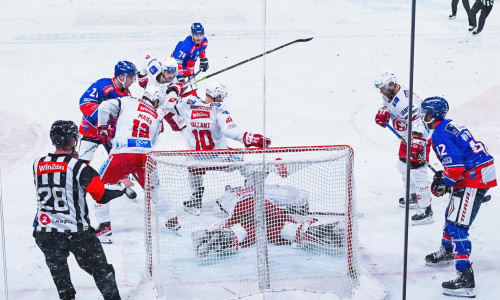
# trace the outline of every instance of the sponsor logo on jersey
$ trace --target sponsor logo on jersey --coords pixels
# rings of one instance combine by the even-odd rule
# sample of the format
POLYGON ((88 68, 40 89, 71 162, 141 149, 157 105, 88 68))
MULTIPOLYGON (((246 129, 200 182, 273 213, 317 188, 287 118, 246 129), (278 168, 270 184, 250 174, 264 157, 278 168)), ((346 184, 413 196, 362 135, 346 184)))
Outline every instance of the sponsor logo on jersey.
POLYGON ((128 139, 128 147, 137 147, 150 148, 152 147, 151 142, 150 140, 136 139, 128 139))
POLYGON ((404 93, 406 98, 410 98, 409 97, 410 92, 407 90, 403 90, 404 93))
POLYGON ((211 105, 209 106, 214 106, 219 107, 223 104, 220 102, 213 102, 209 104, 211 105))
POLYGON ((191 119, 209 118, 210 117, 210 113, 209 111, 193 110, 191 114, 191 119))
POLYGON ((53 219, 53 223, 64 224, 75 224, 70 220, 59 220, 55 219, 54 221, 53 219))
POLYGON ((49 173, 66 172, 68 164, 69 163, 63 162, 39 162, 38 166, 37 167, 37 176, 38 176, 49 173))
POLYGON ((232 118, 230 116, 226 119, 226 123, 228 123, 233 122, 232 118))
POLYGON ((140 103, 137 111, 144 112, 151 115, 152 116, 156 119, 158 117, 157 113, 153 108, 149 107, 144 104, 140 103))
POLYGON ((102 164, 98 172, 99 175, 102 179, 102 177, 106 171, 110 163, 113 158, 113 155, 110 155, 106 161, 102 164))
POLYGON ((103 92, 104 90, 105 95, 106 95, 113 91, 114 90, 114 86, 112 85, 104 87, 103 92))
POLYGON ((193 105, 190 107, 191 109, 204 110, 209 111, 213 109, 210 107, 197 105, 193 105))
POLYGON ((39 218, 41 224, 42 223, 43 225, 47 225, 51 223, 50 217, 46 214, 41 214, 39 218))
POLYGON ((203 47, 207 47, 208 43, 208 41, 203 41, 202 45, 203 47))
POLYGON ((196 100, 189 99, 185 102, 189 105, 193 105, 196 101, 196 100))
POLYGON ((444 164, 451 164, 452 162, 452 158, 450 157, 445 157, 442 162, 444 164))

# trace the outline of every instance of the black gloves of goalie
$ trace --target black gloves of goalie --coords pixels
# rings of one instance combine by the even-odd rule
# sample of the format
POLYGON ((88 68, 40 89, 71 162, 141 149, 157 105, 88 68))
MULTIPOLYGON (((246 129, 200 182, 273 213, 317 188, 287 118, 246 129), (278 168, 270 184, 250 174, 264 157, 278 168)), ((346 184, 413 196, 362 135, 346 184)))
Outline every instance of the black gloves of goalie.
POLYGON ((200 69, 204 72, 206 72, 208 69, 209 67, 208 60, 205 56, 205 58, 200 58, 200 69))
POLYGON ((449 192, 451 188, 443 183, 442 176, 443 171, 440 171, 436 172, 433 178, 433 181, 431 185, 431 191, 434 196, 439 197, 440 197, 449 192))

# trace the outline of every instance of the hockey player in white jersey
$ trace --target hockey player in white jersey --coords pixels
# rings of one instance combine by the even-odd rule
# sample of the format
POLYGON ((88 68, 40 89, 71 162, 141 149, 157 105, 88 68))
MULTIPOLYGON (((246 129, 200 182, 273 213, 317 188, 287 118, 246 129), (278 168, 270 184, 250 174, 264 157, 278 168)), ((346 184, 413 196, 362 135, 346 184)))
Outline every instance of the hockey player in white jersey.
MULTIPOLYGON (((156 85, 164 96, 171 91, 175 91, 179 96, 187 92, 182 83, 179 83, 176 77, 178 71, 177 67, 178 67, 176 60, 170 57, 161 60, 152 55, 149 54, 145 56, 145 61, 143 66, 139 71, 139 75, 138 80, 141 87, 145 88, 150 85, 156 85)), ((181 132, 181 134, 185 134, 186 122, 182 117, 171 112, 168 112, 164 117, 174 132, 181 132)))
MULTIPOLYGON (((428 131, 421 120, 418 116, 419 109, 422 101, 417 95, 413 94, 413 107, 409 110, 409 97, 410 93, 408 89, 398 83, 397 79, 394 73, 390 71, 384 71, 374 81, 375 87, 379 89, 383 99, 383 105, 376 114, 375 120, 378 125, 385 127, 388 122, 392 120, 393 127, 406 141, 407 137, 407 124, 410 119, 412 122, 412 132, 410 186, 411 197, 410 202, 410 207, 413 208, 419 207, 417 213, 412 216, 412 225, 420 225, 433 223, 430 190, 430 182, 427 175, 426 163, 428 160, 430 149, 430 145, 428 142, 430 136, 428 131), (420 161, 420 156, 425 158, 426 162, 420 161)), ((406 157, 407 149, 405 144, 401 141, 399 152, 398 170, 401 172, 404 184, 406 184, 406 157)), ((405 203, 404 198, 399 199, 400 206, 404 207, 405 203)))
MULTIPOLYGON (((108 120, 117 118, 115 135, 111 142, 112 146, 109 158, 101 168, 100 172, 102 179, 105 183, 114 183, 132 173, 137 174, 139 184, 144 188, 145 178, 145 172, 146 154, 152 151, 157 138, 162 128, 162 119, 167 111, 157 109, 163 100, 162 93, 156 85, 149 85, 145 91, 142 99, 131 97, 125 97, 106 101, 99 106, 98 119, 98 129, 102 139, 110 139, 108 120)), ((109 212, 109 204, 99 204, 95 210, 96 217, 99 224, 97 235, 102 243, 111 243, 111 220, 109 212)))
MULTIPOLYGON (((345 224, 334 217, 316 216, 308 215, 308 204, 309 192, 285 185, 266 185, 264 189, 266 233, 267 240, 277 245, 285 245, 295 243, 299 247, 316 247, 324 245, 333 245, 340 246, 345 244, 345 224)), ((227 188, 225 192, 217 201, 220 209, 227 215, 228 219, 222 225, 193 232, 191 237, 197 256, 203 257, 213 254, 218 255, 236 253, 242 248, 253 245, 256 240, 256 235, 254 206, 254 189, 251 185, 246 187, 227 188)))
MULTIPOLYGON (((233 120, 224 101, 228 93, 225 85, 217 82, 212 82, 206 89, 206 98, 203 100, 194 95, 179 99, 177 93, 173 90, 169 92, 163 106, 167 110, 174 112, 184 118, 187 122, 187 130, 188 134, 184 135, 187 145, 190 150, 202 150, 227 149, 227 137, 242 143, 247 147, 252 146, 262 148, 271 145, 271 140, 260 134, 254 134, 250 132, 246 132, 239 129, 233 120)), ((190 183, 193 193, 190 199, 184 202, 184 207, 187 212, 197 215, 201 212, 203 192, 204 194, 203 180, 204 170, 196 169, 192 169, 189 174, 190 176, 190 183)))

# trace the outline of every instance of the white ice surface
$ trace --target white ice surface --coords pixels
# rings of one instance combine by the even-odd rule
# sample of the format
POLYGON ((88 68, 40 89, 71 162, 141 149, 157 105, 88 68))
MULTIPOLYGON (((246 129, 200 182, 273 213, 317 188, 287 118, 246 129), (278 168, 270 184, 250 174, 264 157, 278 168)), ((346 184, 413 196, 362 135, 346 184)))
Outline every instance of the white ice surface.
MULTIPOLYGON (((402 298, 404 229, 404 210, 397 205, 397 199, 403 195, 402 183, 396 168, 398 141, 389 130, 381 128, 374 123, 374 116, 382 101, 377 89, 373 88, 373 79, 381 69, 392 68, 404 84, 409 82, 410 50, 411 0, 350 0, 327 1, 271 0, 266 3, 259 1, 159 1, 47 1, 21 0, 0 2, 0 65, 2 69, 1 92, 0 148, 9 299, 57 299, 57 294, 42 255, 31 235, 36 206, 31 167, 34 159, 53 150, 48 135, 49 126, 57 119, 80 120, 78 100, 87 87, 97 79, 111 76, 117 60, 128 59, 141 66, 143 54, 169 55, 177 42, 187 36, 191 22, 200 21, 205 27, 208 40, 209 74, 293 40, 314 36, 311 42, 295 44, 216 76, 231 91, 227 101, 234 119, 241 128, 270 136, 273 146, 348 144, 354 148, 358 209, 364 215, 359 221, 361 260, 369 274, 386 286, 389 300, 402 298)), ((468 126, 475 137, 484 142, 494 157, 500 157, 500 141, 497 97, 500 93, 500 18, 495 5, 481 34, 474 37, 468 32, 464 9, 459 3, 457 20, 448 20, 450 1, 422 0, 417 5, 414 90, 422 98, 438 95, 448 99, 451 107, 449 117, 468 126)), ((156 295, 151 283, 143 277, 144 265, 143 205, 141 200, 135 203, 124 197, 111 204, 114 244, 104 246, 108 258, 115 268, 122 299, 154 299, 156 295)), ((454 267, 432 268, 424 266, 424 256, 439 247, 446 200, 434 197, 433 202, 435 224, 409 228, 407 299, 451 299, 441 294, 441 282, 455 277, 454 267)), ((497 219, 499 188, 491 189, 492 200, 482 207, 470 233, 478 299, 497 299, 500 293, 499 270, 500 239, 497 219)), ((78 299, 102 299, 92 280, 70 257, 70 268, 78 299)), ((181 149, 185 146, 180 135, 168 132, 161 139, 158 149, 181 149)), ((276 295, 281 299, 336 299, 330 295, 276 295)), ((92 165, 98 167, 106 155, 100 148, 92 165)), ((137 83, 131 90, 134 95, 141 96, 137 83)), ((209 80, 198 83, 201 90, 204 86, 209 80)), ((4 289, 1 280, 0 300, 4 289)))

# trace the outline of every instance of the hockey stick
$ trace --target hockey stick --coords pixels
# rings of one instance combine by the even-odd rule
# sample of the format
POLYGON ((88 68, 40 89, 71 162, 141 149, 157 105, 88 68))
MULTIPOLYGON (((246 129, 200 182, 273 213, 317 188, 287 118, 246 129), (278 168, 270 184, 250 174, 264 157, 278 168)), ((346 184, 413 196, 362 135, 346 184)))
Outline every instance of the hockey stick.
POLYGON ((96 144, 90 148, 84 153, 79 155, 79 159, 80 159, 91 151, 97 148, 99 144, 96 144))
MULTIPOLYGON (((387 123, 386 122, 386 127, 392 131, 404 144, 406 147, 407 145, 407 141, 391 126, 387 123)), ((418 156, 421 161, 422 162, 428 166, 434 173, 438 173, 437 172, 425 159, 420 153, 418 156)))
POLYGON ((216 72, 208 75, 197 80, 195 81, 198 82, 207 79, 221 73, 236 67, 243 64, 251 61, 270 53, 295 43, 302 42, 307 42, 313 39, 313 37, 309 37, 311 38, 299 39, 298 39, 280 46, 271 50, 267 51, 263 53, 238 63, 216 72))

